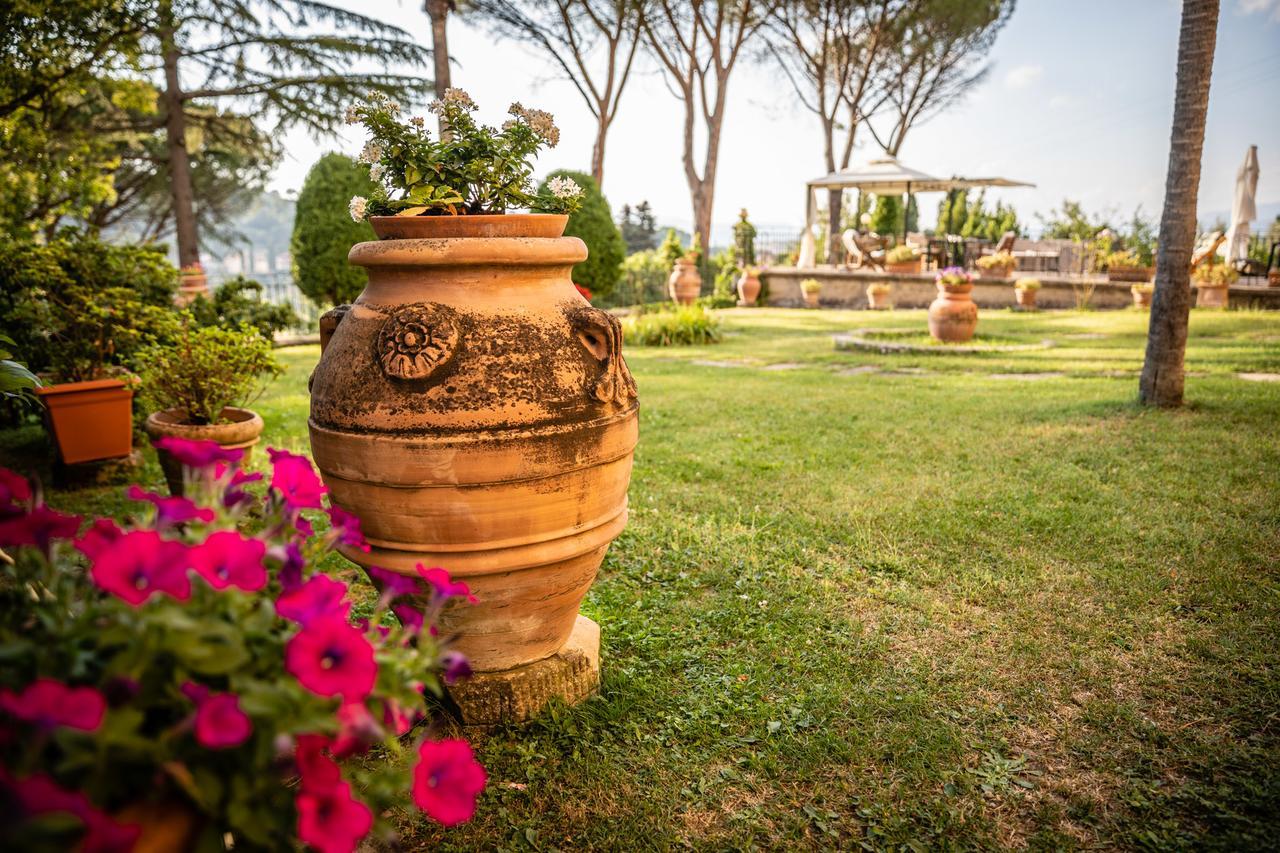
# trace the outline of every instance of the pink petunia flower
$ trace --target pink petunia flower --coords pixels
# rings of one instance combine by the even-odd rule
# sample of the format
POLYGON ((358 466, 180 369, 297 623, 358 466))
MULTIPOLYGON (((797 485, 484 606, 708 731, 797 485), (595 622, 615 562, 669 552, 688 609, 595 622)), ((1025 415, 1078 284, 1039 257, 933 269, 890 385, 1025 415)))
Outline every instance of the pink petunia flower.
POLYGON ((181 464, 190 468, 201 469, 210 467, 219 463, 236 464, 243 458, 244 449, 224 449, 217 442, 209 440, 191 440, 178 437, 167 436, 156 442, 156 447, 169 453, 181 464))
POLYGON ((324 789, 304 788, 295 799, 298 816, 298 838, 322 853, 351 853, 372 827, 373 815, 366 805, 352 797, 349 783, 341 782, 324 789))
MULTIPOLYGON (((248 473, 237 468, 233 473, 223 493, 222 502, 224 509, 233 510, 241 504, 250 502, 254 499, 251 494, 243 488, 245 484, 262 480, 264 476, 259 472, 248 473)), ((220 479, 226 474, 226 465, 218 464, 215 468, 215 478, 220 479)))
POLYGON ((137 607, 156 593, 166 593, 181 601, 188 600, 191 588, 188 572, 187 547, 181 543, 162 539, 157 532, 149 530, 129 531, 102 549, 94 559, 90 574, 98 586, 137 607))
POLYGON ((124 531, 110 518, 97 518, 75 543, 76 548, 89 558, 94 559, 109 545, 124 535, 124 531))
POLYGON ((156 511, 155 525, 157 529, 162 529, 170 525, 194 521, 210 523, 214 520, 215 514, 211 509, 200 507, 185 497, 168 497, 144 490, 135 484, 129 487, 125 495, 132 500, 152 503, 156 511))
POLYGON ((401 603, 392 605, 392 611, 397 617, 405 629, 415 633, 421 631, 425 621, 425 614, 421 607, 408 603, 401 603))
POLYGON ((330 756, 325 753, 331 743, 326 736, 317 734, 301 734, 296 737, 295 761, 301 780, 302 788, 308 790, 324 790, 341 783, 341 775, 339 767, 330 756))
POLYGON ((401 573, 371 565, 366 571, 384 596, 390 599, 398 598, 402 596, 417 595, 423 593, 423 587, 418 579, 401 573))
POLYGON ((363 552, 369 552, 370 548, 363 535, 360 521, 358 517, 336 506, 331 505, 327 511, 330 521, 332 530, 335 534, 337 544, 353 547, 363 552))
POLYGON ((229 693, 209 695, 197 702, 194 729, 197 742, 208 749, 224 749, 239 746, 249 738, 253 729, 251 720, 239 707, 237 695, 229 693))
POLYGON ((275 603, 277 613, 283 618, 305 625, 314 619, 332 615, 344 620, 348 617, 351 605, 344 597, 347 591, 347 585, 322 574, 315 574, 306 583, 280 594, 275 603))
POLYGON ((383 724, 390 729, 393 734, 398 737, 408 733, 420 715, 415 711, 406 709, 393 699, 389 698, 383 701, 383 724))
POLYGON ((441 656, 440 661, 443 672, 443 679, 447 685, 451 685, 462 679, 468 678, 473 672, 467 658, 458 651, 448 651, 441 656))
POLYGON ((81 517, 57 512, 42 504, 34 507, 28 513, 0 521, 0 547, 35 546, 47 555, 54 540, 74 539, 81 522, 81 517))
POLYGON ((475 759, 470 745, 464 740, 425 741, 419 747, 419 762, 414 766, 412 794, 415 804, 429 816, 445 826, 451 826, 468 821, 474 815, 477 798, 486 785, 487 776, 484 769, 475 759))
POLYGON ((6 468, 0 467, 0 517, 5 517, 25 513, 32 494, 28 481, 20 475, 6 468))
POLYGON ((340 707, 337 713, 340 729, 331 746, 331 751, 335 758, 341 759, 353 755, 367 752, 372 743, 384 736, 383 730, 363 702, 347 702, 340 707))
POLYGON ((285 646, 285 668, 307 689, 321 696, 340 696, 347 702, 363 700, 372 690, 378 674, 373 647, 362 633, 340 616, 330 615, 311 619, 285 646))
POLYGON ((106 710, 106 699, 100 692, 90 687, 70 687, 50 678, 40 678, 30 684, 19 694, 6 690, 0 690, 0 710, 47 731, 60 727, 72 728, 90 732, 96 731, 101 726, 106 710))
POLYGON ((209 535, 205 542, 190 549, 189 556, 193 569, 215 589, 225 589, 231 585, 246 591, 256 591, 266 585, 267 573, 263 562, 267 546, 260 540, 246 537, 235 531, 219 531, 209 535))
POLYGON ((284 450, 272 448, 268 452, 273 468, 271 487, 279 492, 286 506, 294 510, 323 508, 323 495, 327 492, 308 458, 284 450))
POLYGON ((470 592, 468 585, 464 582, 454 582, 447 571, 441 568, 427 568, 419 563, 415 568, 418 574, 432 586, 438 596, 445 599, 462 596, 466 597, 468 603, 475 603, 476 599, 470 592))
POLYGON ((125 853, 132 850, 141 832, 140 826, 119 824, 94 806, 83 793, 63 788, 47 775, 35 774, 22 779, 13 778, 4 768, 0 766, 0 788, 13 792, 13 799, 25 814, 32 817, 54 813, 67 813, 80 820, 86 829, 76 849, 82 853, 125 853))

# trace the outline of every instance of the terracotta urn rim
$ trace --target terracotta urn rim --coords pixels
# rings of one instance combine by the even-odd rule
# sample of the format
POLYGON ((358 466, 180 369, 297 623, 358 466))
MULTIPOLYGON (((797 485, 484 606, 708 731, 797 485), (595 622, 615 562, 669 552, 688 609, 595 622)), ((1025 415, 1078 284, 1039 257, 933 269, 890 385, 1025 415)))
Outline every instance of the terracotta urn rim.
POLYGON ((150 413, 145 421, 144 428, 153 443, 164 437, 178 437, 191 440, 211 440, 226 448, 242 448, 257 444, 266 424, 258 413, 246 408, 227 406, 222 411, 222 415, 232 423, 199 425, 184 423, 185 410, 176 407, 150 413))
POLYGON ((500 237, 424 238, 372 241, 355 244, 348 253, 349 264, 366 267, 404 267, 408 268, 485 266, 507 268, 511 267, 568 266, 586 260, 588 252, 585 243, 577 237, 540 238, 536 237, 500 237))
POLYGON ((971 292, 973 288, 973 283, 957 284, 949 284, 938 282, 936 284, 939 291, 956 294, 966 294, 971 292))
POLYGON ((483 214, 448 216, 370 216, 368 220, 379 240, 469 238, 557 238, 562 236, 568 220, 566 214, 483 214))

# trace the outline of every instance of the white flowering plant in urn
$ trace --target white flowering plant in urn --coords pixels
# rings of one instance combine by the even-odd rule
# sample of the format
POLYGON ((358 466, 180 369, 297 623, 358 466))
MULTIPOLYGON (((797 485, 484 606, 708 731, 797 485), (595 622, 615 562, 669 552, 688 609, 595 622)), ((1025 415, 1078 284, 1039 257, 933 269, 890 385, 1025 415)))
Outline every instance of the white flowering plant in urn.
POLYGON ((501 214, 512 208, 559 214, 574 213, 582 202, 583 190, 569 178, 553 178, 540 193, 533 186, 531 160, 541 148, 556 146, 560 135, 551 114, 513 103, 508 112, 511 117, 498 129, 478 123, 472 115, 477 106, 465 91, 454 88, 429 105, 429 111, 439 116, 446 131, 442 139, 433 139, 423 116, 400 119, 401 107, 382 93, 371 92, 366 101, 347 108, 346 122, 365 126, 370 136, 359 158, 367 166, 376 187, 370 198, 354 197, 349 204, 352 218, 359 221, 368 216, 411 216, 501 214))

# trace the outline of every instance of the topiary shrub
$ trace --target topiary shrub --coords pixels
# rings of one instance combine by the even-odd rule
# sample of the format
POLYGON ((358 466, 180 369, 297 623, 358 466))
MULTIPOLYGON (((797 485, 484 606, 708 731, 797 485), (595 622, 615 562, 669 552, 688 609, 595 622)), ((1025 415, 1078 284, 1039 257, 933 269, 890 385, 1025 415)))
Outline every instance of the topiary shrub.
POLYGON ((294 226, 290 246, 293 262, 293 275, 299 289, 317 304, 341 304, 353 301, 367 284, 367 274, 363 268, 349 264, 346 257, 353 244, 376 239, 371 226, 365 221, 354 222, 347 209, 353 196, 369 196, 375 191, 367 167, 342 154, 330 153, 320 158, 307 174, 297 200, 294 226))
POLYGON ((622 263, 626 256, 626 244, 612 216, 608 202, 591 176, 580 172, 564 170, 558 170, 551 173, 539 188, 539 195, 546 195, 549 180, 557 177, 570 178, 584 190, 582 206, 570 215, 564 234, 578 237, 586 243, 589 255, 587 260, 574 266, 572 275, 574 282, 588 288, 596 298, 607 296, 616 285, 621 275, 622 263))

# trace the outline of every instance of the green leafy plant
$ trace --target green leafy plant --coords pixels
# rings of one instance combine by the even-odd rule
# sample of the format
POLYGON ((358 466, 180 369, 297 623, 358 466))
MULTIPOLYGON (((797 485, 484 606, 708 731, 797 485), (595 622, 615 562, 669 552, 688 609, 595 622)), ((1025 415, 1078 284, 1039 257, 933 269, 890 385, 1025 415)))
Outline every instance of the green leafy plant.
POLYGON ((219 422, 223 409, 228 406, 246 406, 264 389, 267 380, 279 374, 282 370, 272 355, 271 342, 256 329, 246 324, 236 329, 197 325, 188 313, 172 342, 148 348, 142 355, 143 400, 152 410, 177 409, 185 411, 188 423, 200 425, 219 422))
POLYGON ((549 175, 539 188, 539 195, 552 193, 551 187, 559 182, 569 181, 582 189, 581 205, 570 215, 563 234, 581 238, 588 248, 588 259, 575 265, 572 274, 574 282, 590 289, 594 297, 604 297, 613 290, 621 275, 621 265, 626 256, 626 244, 619 229, 613 220, 608 202, 591 176, 580 172, 557 170, 549 175))
POLYGON ((892 289, 892 285, 884 282, 874 282, 867 285, 866 292, 870 295, 884 295, 890 293, 892 289))
POLYGON ((980 257, 976 262, 977 267, 981 270, 986 271, 1006 273, 1014 269, 1017 263, 1016 259, 1010 252, 999 252, 991 255, 980 257))
POLYGON ((755 238, 757 234, 757 229, 748 219, 748 212, 745 208, 740 211, 738 222, 733 226, 734 244, 737 259, 743 264, 752 265, 756 263, 755 246, 755 238))
POLYGON ((270 303, 262 299, 263 285, 257 281, 238 276, 224 282, 215 289, 211 299, 202 296, 194 301, 189 307, 198 323, 234 329, 244 325, 255 327, 262 336, 270 340, 276 332, 297 327, 301 322, 290 306, 270 303))
POLYGON ((8 349, 14 345, 14 341, 7 335, 0 332, 0 399, 19 401, 29 404, 35 400, 34 389, 41 386, 40 380, 21 362, 12 359, 14 354, 8 349))
POLYGON ((433 141, 422 116, 399 121, 400 106, 381 93, 371 92, 366 103, 354 105, 347 110, 347 122, 362 124, 371 135, 359 159, 368 165, 375 186, 369 198, 354 196, 348 205, 352 220, 361 221, 368 215, 411 215, 502 214, 509 208, 525 208, 553 213, 573 213, 582 202, 582 187, 569 178, 550 179, 541 191, 533 192, 531 159, 542 147, 555 147, 560 135, 551 114, 513 103, 508 112, 513 117, 497 129, 477 123, 471 115, 477 107, 468 94, 457 88, 448 90, 428 108, 440 117, 448 135, 433 141))
POLYGON ((674 264, 686 253, 680 240, 674 229, 668 229, 662 243, 657 250, 664 262, 669 273, 674 264))
POLYGON ((1220 263, 1204 263, 1196 268, 1192 277, 1197 286, 1204 287, 1221 287, 1228 286, 1236 282, 1240 274, 1228 264, 1220 263))
POLYGON ((376 240, 372 227, 366 221, 354 221, 344 208, 352 198, 373 195, 376 185, 370 180, 367 167, 342 154, 332 153, 322 156, 309 170, 298 196, 290 245, 294 280, 302 292, 318 305, 338 305, 353 302, 367 284, 366 268, 347 263, 348 252, 355 243, 376 240))
POLYGON ((1105 269, 1110 270, 1141 268, 1143 264, 1137 252, 1127 249, 1125 250, 1112 251, 1106 254, 1103 261, 1105 269))
POLYGON ((700 305, 673 307, 668 303, 663 309, 636 313, 623 319, 623 332, 625 341, 632 344, 650 346, 699 345, 717 343, 721 337, 719 321, 700 305))
POLYGON ((919 254, 915 249, 910 246, 903 244, 894 247, 887 252, 885 258, 886 262, 892 264, 906 264, 915 262, 920 258, 919 254))
POLYGON ((1028 277, 1017 279, 1014 285, 1015 289, 1026 291, 1038 291, 1042 286, 1041 280, 1035 278, 1028 277))
POLYGON ((1150 282, 1140 282, 1132 285, 1130 289, 1132 293, 1146 294, 1154 293, 1154 283, 1150 282))
POLYGON ((803 293, 807 295, 818 293, 822 290, 822 285, 818 280, 811 278, 802 280, 800 284, 800 288, 803 293))

